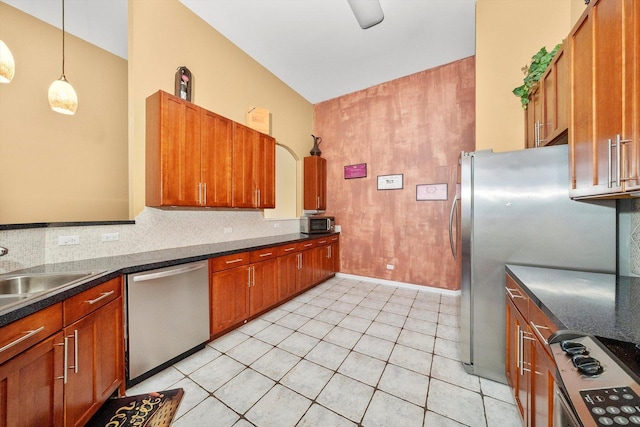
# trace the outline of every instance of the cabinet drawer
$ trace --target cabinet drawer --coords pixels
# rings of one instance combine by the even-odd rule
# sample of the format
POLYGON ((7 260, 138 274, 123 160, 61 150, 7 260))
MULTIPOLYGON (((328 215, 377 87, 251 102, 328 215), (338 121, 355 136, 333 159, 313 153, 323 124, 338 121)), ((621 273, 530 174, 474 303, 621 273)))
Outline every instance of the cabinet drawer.
POLYGON ((514 304, 526 320, 528 317, 528 303, 529 299, 528 296, 516 282, 508 275, 506 277, 506 284, 505 289, 507 296, 514 304))
POLYGON ((122 295, 122 278, 118 277, 81 293, 64 301, 63 303, 64 313, 64 322, 65 326, 70 324, 99 308, 118 298, 122 295))
POLYGON ((329 237, 331 243, 334 243, 339 241, 339 235, 336 235, 329 237))
POLYGON ((329 237, 325 237, 323 238, 319 238, 314 240, 316 246, 325 246, 330 244, 331 242, 330 238, 329 237))
POLYGON ((58 303, 7 325, 0 329, 0 364, 1 364, 21 352, 46 338, 52 334, 62 329, 63 321, 63 316, 62 303, 58 303))
POLYGON ((282 256, 300 251, 300 245, 297 241, 296 243, 292 243, 284 245, 278 246, 276 249, 277 256, 282 256))
POLYGON ((547 341, 550 335, 557 331, 558 327, 546 316, 538 306, 533 303, 529 303, 529 314, 528 321, 529 325, 537 339, 541 341, 547 351, 549 350, 547 341))
POLYGON ((310 249, 316 246, 316 240, 309 240, 301 242, 300 242, 299 246, 299 250, 305 250, 310 249))
POLYGON ((251 263, 263 261, 271 258, 275 258, 277 255, 277 249, 278 248, 274 247, 258 250, 250 252, 250 261, 251 263))
POLYGON ((244 252, 235 254, 213 258, 210 261, 211 271, 220 271, 248 264, 250 257, 249 252, 244 252))

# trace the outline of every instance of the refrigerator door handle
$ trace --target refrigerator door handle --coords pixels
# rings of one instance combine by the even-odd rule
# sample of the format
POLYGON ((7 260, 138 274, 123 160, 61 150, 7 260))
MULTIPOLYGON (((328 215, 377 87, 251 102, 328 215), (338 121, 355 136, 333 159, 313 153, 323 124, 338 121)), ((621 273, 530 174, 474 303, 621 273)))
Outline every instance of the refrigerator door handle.
MULTIPOLYGON (((449 234, 450 246, 453 257, 457 260, 457 252, 455 246, 453 232, 453 222, 456 211, 457 204, 459 199, 457 195, 455 195, 451 207, 449 222, 449 234)), ((459 223, 455 225, 459 228, 459 223)))

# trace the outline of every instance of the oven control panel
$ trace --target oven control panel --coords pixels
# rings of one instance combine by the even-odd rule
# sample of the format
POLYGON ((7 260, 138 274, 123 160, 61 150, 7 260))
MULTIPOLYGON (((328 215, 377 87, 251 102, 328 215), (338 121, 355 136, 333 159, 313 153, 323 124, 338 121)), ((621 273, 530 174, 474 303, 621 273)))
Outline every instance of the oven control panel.
POLYGON ((556 363, 560 388, 568 398, 575 414, 584 426, 607 426, 640 425, 640 384, 624 370, 596 339, 588 335, 578 336, 572 334, 560 335, 563 331, 558 331, 556 336, 549 337, 550 349, 556 363))
POLYGON ((583 402, 589 410, 593 419, 598 426, 607 426, 640 425, 640 399, 634 390, 629 387, 621 387, 617 388, 611 388, 588 390, 583 390, 579 392, 583 402))

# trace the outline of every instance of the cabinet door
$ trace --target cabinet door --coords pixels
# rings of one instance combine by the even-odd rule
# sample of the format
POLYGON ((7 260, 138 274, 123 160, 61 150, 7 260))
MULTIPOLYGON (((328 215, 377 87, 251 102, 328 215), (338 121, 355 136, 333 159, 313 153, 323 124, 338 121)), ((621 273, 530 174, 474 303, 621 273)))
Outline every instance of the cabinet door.
POLYGON ((569 105, 570 91, 571 89, 569 77, 569 63, 568 56, 565 52, 564 46, 557 52, 554 66, 555 74, 555 94, 556 98, 555 105, 555 126, 549 132, 549 138, 554 139, 559 136, 566 133, 568 129, 569 105))
POLYGON ((330 259, 330 276, 340 271, 340 261, 339 256, 340 258, 339 243, 338 238, 335 238, 330 245, 329 253, 330 259))
POLYGON ((554 379, 555 365, 541 343, 536 340, 531 342, 532 346, 532 362, 530 393, 529 410, 530 421, 528 425, 533 426, 546 427, 553 426, 554 379))
POLYGON ((304 157, 304 209, 313 210, 322 210, 326 209, 326 159, 319 156, 304 157))
POLYGON ((314 271, 316 267, 315 260, 316 256, 314 256, 314 249, 305 250, 300 253, 300 265, 301 267, 299 271, 299 290, 305 290, 312 286, 315 282, 315 273, 314 271))
POLYGON ((222 271, 216 272, 212 274, 211 288, 211 306, 212 314, 211 335, 213 336, 241 323, 249 317, 249 297, 250 271, 248 266, 243 266, 222 271))
POLYGON ((623 141, 631 141, 623 145, 623 164, 622 177, 628 179, 624 182, 626 191, 640 191, 640 65, 640 2, 633 0, 624 0, 623 5, 624 9, 623 14, 625 20, 624 27, 624 55, 625 59, 624 68, 625 83, 623 97, 623 113, 622 133, 621 137, 623 141))
POLYGON ((199 186, 201 178, 200 167, 200 109, 191 103, 163 92, 158 92, 147 100, 147 139, 146 144, 147 168, 147 206, 196 206, 200 205, 199 186))
POLYGON ((232 174, 233 130, 232 121, 201 108, 201 153, 202 205, 212 207, 231 207, 232 174))
POLYGON ((278 300, 278 258, 273 258, 268 260, 252 264, 251 265, 252 282, 250 292, 250 316, 252 316, 266 310, 276 304, 278 300))
POLYGON ((278 296, 281 301, 298 292, 298 280, 300 265, 300 252, 293 252, 282 256, 278 257, 278 296))
POLYGON ((254 158, 255 162, 254 168, 255 186, 258 192, 257 197, 256 207, 263 209, 268 208, 275 208, 275 139, 265 134, 259 133, 259 138, 257 146, 257 154, 254 158))
POLYGON ((233 127, 233 173, 232 196, 232 207, 255 207, 257 200, 257 192, 254 186, 254 167, 256 151, 259 141, 259 132, 234 122, 233 127))
POLYGON ((59 332, 5 363, 0 366, 0 426, 22 427, 41 426, 62 426, 64 417, 63 404, 63 334, 59 332))
POLYGON ((67 372, 68 380, 65 386, 65 426, 83 426, 109 397, 124 381, 124 374, 123 363, 124 358, 123 343, 123 303, 122 298, 118 298, 107 305, 82 318, 64 329, 65 338, 67 342, 67 372))
POLYGON ((507 296, 506 303, 506 371, 507 378, 513 390, 517 408, 523 420, 527 420, 527 406, 529 382, 530 358, 530 346, 524 337, 528 330, 526 322, 513 303, 507 296))

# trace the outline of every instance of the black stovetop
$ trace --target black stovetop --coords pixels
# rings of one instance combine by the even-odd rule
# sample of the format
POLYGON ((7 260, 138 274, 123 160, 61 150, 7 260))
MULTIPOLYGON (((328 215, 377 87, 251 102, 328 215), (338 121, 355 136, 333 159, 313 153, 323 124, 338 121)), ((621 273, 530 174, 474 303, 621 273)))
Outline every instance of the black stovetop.
POLYGON ((596 337, 621 363, 621 365, 636 376, 636 381, 640 382, 640 349, 636 344, 619 340, 596 336, 596 337))

